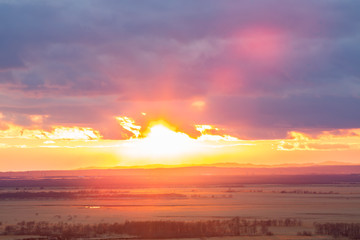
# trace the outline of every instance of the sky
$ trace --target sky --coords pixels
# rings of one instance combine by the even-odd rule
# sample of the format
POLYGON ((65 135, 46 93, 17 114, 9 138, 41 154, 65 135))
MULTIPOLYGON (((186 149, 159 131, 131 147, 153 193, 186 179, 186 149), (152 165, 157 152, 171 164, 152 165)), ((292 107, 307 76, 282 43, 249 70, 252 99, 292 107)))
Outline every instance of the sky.
POLYGON ((252 1, 222 0, 160 0, 134 1, 130 0, 72 1, 20 1, 0 0, 0 171, 47 169, 63 169, 160 164, 203 164, 221 162, 235 162, 243 164, 294 164, 334 162, 360 163, 360 14, 360 1, 327 0, 305 1, 267 0, 252 1))

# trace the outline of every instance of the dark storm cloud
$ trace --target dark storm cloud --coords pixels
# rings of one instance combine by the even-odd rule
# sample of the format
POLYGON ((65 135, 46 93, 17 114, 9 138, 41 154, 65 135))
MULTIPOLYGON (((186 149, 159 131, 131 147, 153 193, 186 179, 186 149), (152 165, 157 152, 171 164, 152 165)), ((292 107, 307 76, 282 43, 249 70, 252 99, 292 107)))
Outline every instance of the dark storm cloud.
POLYGON ((0 102, 0 112, 14 112, 18 109, 33 109, 28 114, 50 115, 49 119, 57 123, 70 119, 74 122, 89 121, 91 114, 106 114, 110 117, 120 112, 119 106, 128 106, 128 102, 148 100, 167 101, 177 99, 185 100, 199 97, 210 100, 203 116, 223 116, 223 118, 214 118, 219 124, 231 122, 242 123, 255 127, 275 127, 280 124, 286 131, 292 127, 310 128, 314 127, 335 128, 358 127, 359 117, 354 111, 359 102, 360 92, 360 14, 360 2, 331 0, 290 2, 285 0, 269 1, 203 0, 196 1, 150 0, 146 1, 0 1, 0 90, 3 95, 16 95, 17 100, 0 102), (93 102, 84 102, 84 98, 102 97, 106 98, 106 112, 101 112, 102 108, 93 107, 93 102), (40 111, 36 111, 27 99, 36 99, 40 111), (237 107, 241 102, 247 102, 247 114, 237 107), (213 99, 222 99, 216 104, 212 103, 213 99), (114 96, 117 102, 111 102, 110 96, 114 96), (72 104, 63 104, 68 100, 72 104))

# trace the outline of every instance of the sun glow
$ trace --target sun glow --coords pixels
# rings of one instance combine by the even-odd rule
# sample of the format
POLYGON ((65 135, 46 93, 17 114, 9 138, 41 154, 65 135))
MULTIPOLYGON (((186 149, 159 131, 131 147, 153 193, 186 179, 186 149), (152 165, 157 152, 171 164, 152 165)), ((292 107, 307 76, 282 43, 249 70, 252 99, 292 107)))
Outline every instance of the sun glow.
MULTIPOLYGON (((197 131, 201 133, 198 137, 194 138, 183 132, 176 129, 172 126, 163 121, 152 122, 146 130, 140 132, 140 126, 135 125, 135 121, 130 118, 126 118, 128 120, 125 125, 123 120, 119 123, 127 130, 133 132, 135 126, 137 128, 135 137, 124 140, 123 147, 119 153, 119 154, 126 157, 122 161, 123 163, 127 161, 126 159, 132 159, 137 162, 156 164, 162 163, 171 164, 176 164, 194 161, 197 161, 203 157, 200 156, 210 156, 219 152, 221 148, 229 147, 230 148, 236 145, 246 145, 238 139, 227 135, 218 135, 217 131, 221 130, 211 125, 196 125, 194 126, 197 131), (129 130, 129 124, 131 128, 129 130)), ((117 116, 118 121, 124 119, 123 116, 120 120, 117 116)))
POLYGON ((151 126, 145 138, 131 139, 127 145, 129 155, 137 157, 158 158, 170 157, 174 158, 199 151, 199 143, 197 143, 195 139, 193 139, 186 134, 181 132, 177 132, 162 124, 158 124, 151 126))

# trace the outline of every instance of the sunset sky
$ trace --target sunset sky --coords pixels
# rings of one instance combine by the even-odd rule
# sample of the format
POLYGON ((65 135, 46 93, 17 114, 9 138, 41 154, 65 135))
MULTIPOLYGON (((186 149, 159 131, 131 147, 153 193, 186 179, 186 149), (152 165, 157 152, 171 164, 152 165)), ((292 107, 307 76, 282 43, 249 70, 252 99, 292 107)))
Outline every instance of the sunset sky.
POLYGON ((0 0, 0 171, 47 169, 73 169, 95 167, 133 166, 157 164, 172 165, 190 165, 232 162, 242 164, 274 165, 337 162, 360 164, 360 1, 325 0, 305 1, 271 0, 264 1, 212 0, 156 0, 136 1, 132 0, 72 1, 22 1, 0 0))

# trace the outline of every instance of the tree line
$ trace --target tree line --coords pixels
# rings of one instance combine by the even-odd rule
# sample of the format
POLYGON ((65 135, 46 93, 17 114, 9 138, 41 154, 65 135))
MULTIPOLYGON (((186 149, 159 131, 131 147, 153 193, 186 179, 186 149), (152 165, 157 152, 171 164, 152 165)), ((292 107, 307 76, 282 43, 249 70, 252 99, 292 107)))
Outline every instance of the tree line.
POLYGON ((336 238, 341 237, 347 237, 347 238, 356 240, 360 239, 360 224, 358 223, 314 223, 315 231, 316 234, 323 235, 328 235, 332 236, 336 238))
POLYGON ((6 192, 0 193, 0 200, 26 199, 75 199, 94 198, 98 199, 111 198, 121 198, 144 199, 184 199, 188 197, 184 194, 172 193, 146 194, 137 194, 125 193, 107 192, 85 191, 42 191, 36 192, 28 191, 6 192))
POLYGON ((301 225, 301 221, 289 218, 281 220, 272 219, 268 220, 251 220, 238 217, 226 220, 187 221, 127 221, 123 223, 103 223, 93 224, 71 223, 62 222, 54 223, 43 221, 38 222, 32 221, 27 222, 23 221, 13 225, 4 226, 3 235, 34 235, 54 237, 58 239, 68 239, 92 237, 96 237, 107 234, 121 235, 140 238, 179 238, 202 237, 237 236, 272 235, 268 228, 272 226, 297 226, 301 225))

